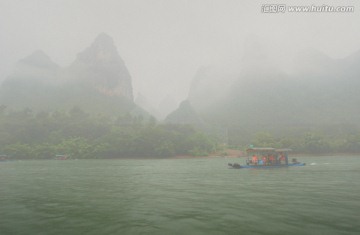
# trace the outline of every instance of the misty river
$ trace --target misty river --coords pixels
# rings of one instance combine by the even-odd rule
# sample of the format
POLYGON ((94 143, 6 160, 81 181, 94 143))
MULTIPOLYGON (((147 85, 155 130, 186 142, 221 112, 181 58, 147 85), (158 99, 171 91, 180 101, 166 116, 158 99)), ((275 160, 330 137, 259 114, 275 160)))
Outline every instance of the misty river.
POLYGON ((360 156, 341 156, 304 157, 298 156, 298 161, 307 162, 307 166, 272 169, 228 169, 227 162, 244 164, 245 158, 213 158, 136 160, 70 160, 66 161, 44 160, 0 162, 0 234, 47 234, 180 234, 345 234, 360 234, 360 156))

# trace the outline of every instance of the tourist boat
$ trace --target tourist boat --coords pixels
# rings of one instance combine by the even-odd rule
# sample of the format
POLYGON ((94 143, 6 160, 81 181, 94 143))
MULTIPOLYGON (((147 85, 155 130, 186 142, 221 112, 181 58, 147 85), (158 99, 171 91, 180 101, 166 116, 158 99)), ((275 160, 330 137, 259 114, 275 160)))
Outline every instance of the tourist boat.
POLYGON ((58 154, 55 156, 55 160, 69 160, 69 155, 58 154))
POLYGON ((241 165, 237 163, 229 163, 228 166, 235 169, 248 168, 277 168, 282 167, 299 166, 303 166, 307 164, 298 162, 296 158, 292 158, 290 163, 289 160, 288 154, 292 149, 286 149, 264 148, 257 148, 251 147, 246 150, 247 154, 247 159, 245 165, 241 165))

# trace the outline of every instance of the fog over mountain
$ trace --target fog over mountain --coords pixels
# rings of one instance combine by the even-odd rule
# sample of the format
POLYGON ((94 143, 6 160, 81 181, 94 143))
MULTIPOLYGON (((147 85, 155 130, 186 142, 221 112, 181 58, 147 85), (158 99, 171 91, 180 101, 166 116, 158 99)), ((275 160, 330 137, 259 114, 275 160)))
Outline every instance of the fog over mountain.
MULTIPOLYGON (((359 51, 343 59, 332 59, 326 55, 314 49, 307 49, 294 58, 294 70, 290 73, 286 72, 275 66, 267 58, 271 55, 261 54, 259 63, 244 64, 236 76, 216 71, 213 67, 204 68, 200 69, 193 79, 188 99, 194 108, 209 126, 215 126, 230 129, 237 133, 238 141, 249 141, 252 137, 246 137, 246 133, 255 133, 261 131, 268 131, 272 133, 285 134, 303 133, 308 130, 315 129, 331 130, 336 129, 341 132, 343 128, 348 129, 352 125, 354 132, 360 127, 358 121, 360 117, 358 106, 360 102, 360 94, 358 90, 360 86, 360 77, 359 68, 360 62, 359 51)), ((181 107, 171 115, 182 116, 181 107)))
POLYGON ((82 52, 78 54, 74 62, 68 67, 62 68, 57 65, 42 51, 36 51, 18 62, 12 74, 3 83, 0 88, 0 103, 12 109, 22 109, 29 108, 35 111, 47 111, 66 110, 76 106, 83 109, 88 112, 93 113, 103 112, 107 113, 120 114, 137 110, 136 112, 143 112, 133 102, 133 94, 131 77, 126 67, 124 62, 119 55, 111 37, 101 32, 90 46, 82 52))
POLYGON ((205 123, 204 122, 197 113, 194 109, 191 104, 188 100, 184 100, 179 106, 179 108, 167 116, 165 120, 166 123, 172 123, 181 124, 192 125, 198 127, 203 127, 205 123))
POLYGON ((132 78, 132 87, 136 95, 139 91, 155 108, 171 93, 177 105, 187 97, 192 79, 200 67, 215 66, 235 70, 243 64, 242 59, 247 50, 253 50, 245 45, 259 37, 260 45, 271 54, 277 55, 270 58, 273 62, 281 66, 283 70, 289 70, 290 59, 300 51, 307 47, 314 48, 335 59, 344 58, 359 50, 360 32, 360 15, 358 10, 360 6, 358 1, 347 1, 343 3, 333 0, 322 3, 311 0, 302 1, 298 0, 284 3, 288 5, 319 5, 324 4, 333 6, 344 5, 355 6, 354 13, 261 13, 262 5, 270 3, 247 0, 243 1, 231 0, 227 1, 217 0, 213 1, 201 0, 190 1, 184 0, 141 0, 131 1, 125 0, 89 1, 85 0, 71 1, 56 0, 52 1, 39 1, 33 0, 23 1, 1 0, 0 7, 0 81, 11 75, 17 61, 27 56, 36 50, 41 49, 60 67, 68 67, 73 63, 77 53, 92 43, 94 38, 102 31, 111 36, 132 78))
MULTIPOLYGON (((75 105, 83 106, 96 112, 117 110, 121 113, 133 110, 147 110, 159 120, 166 119, 174 110, 180 117, 179 104, 188 104, 205 124, 222 127, 230 124, 235 128, 276 129, 282 125, 307 127, 320 124, 332 125, 344 123, 357 125, 355 121, 359 116, 355 107, 358 101, 360 44, 360 17, 358 0, 344 3, 337 1, 326 1, 329 6, 345 5, 354 6, 355 11, 346 13, 326 12, 288 12, 271 14, 262 12, 264 3, 251 1, 171 1, 166 0, 144 1, 64 1, 38 2, 34 0, 23 2, 3 0, 0 9, 0 50, 0 79, 4 81, 1 87, 0 99, 2 103, 12 108, 31 107, 38 109, 67 109, 75 105)), ((293 1, 285 5, 312 5, 321 4, 310 1, 293 1)))
POLYGON ((71 79, 83 80, 86 82, 90 82, 100 92, 110 96, 123 96, 132 101, 133 99, 133 94, 132 90, 131 77, 126 67, 124 62, 118 53, 112 38, 108 35, 102 32, 89 47, 77 55, 76 60, 70 65, 69 71, 71 75, 71 79))
POLYGON ((50 57, 40 50, 37 50, 28 56, 20 60, 16 63, 15 68, 13 72, 9 77, 16 80, 24 80, 24 82, 31 80, 35 82, 39 82, 49 84, 55 84, 58 80, 58 76, 60 68, 57 64, 52 61, 50 57))
POLYGON ((147 98, 140 93, 138 93, 135 99, 135 103, 146 111, 150 114, 154 116, 156 118, 160 120, 162 120, 162 117, 160 113, 159 114, 159 110, 152 105, 151 102, 149 102, 147 98))

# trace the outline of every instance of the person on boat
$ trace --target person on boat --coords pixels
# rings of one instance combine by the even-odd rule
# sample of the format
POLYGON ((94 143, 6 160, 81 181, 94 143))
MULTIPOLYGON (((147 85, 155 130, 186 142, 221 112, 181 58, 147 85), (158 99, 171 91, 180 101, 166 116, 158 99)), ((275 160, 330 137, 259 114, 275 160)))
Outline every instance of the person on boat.
POLYGON ((281 153, 279 160, 279 164, 283 163, 281 162, 284 161, 285 161, 285 156, 282 154, 281 153))
POLYGON ((275 163, 275 159, 274 155, 270 155, 269 158, 270 165, 274 165, 276 162, 275 163))
POLYGON ((252 163, 255 165, 259 164, 258 163, 258 157, 255 155, 253 155, 252 159, 252 163))
POLYGON ((266 156, 263 156, 262 159, 263 165, 267 165, 268 161, 267 163, 267 159, 266 156))

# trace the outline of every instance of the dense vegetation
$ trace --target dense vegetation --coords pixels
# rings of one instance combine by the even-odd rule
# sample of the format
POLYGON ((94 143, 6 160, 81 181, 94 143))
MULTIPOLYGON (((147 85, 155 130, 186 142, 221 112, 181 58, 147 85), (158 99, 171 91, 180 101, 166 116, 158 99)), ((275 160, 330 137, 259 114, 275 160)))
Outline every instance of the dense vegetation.
POLYGON ((211 136, 217 135, 216 139, 188 125, 174 124, 158 124, 154 118, 145 119, 140 116, 125 115, 117 117, 102 115, 91 115, 76 106, 67 112, 33 112, 30 108, 19 111, 8 111, 5 106, 0 106, 0 155, 6 155, 12 159, 53 159, 57 154, 70 156, 72 158, 105 158, 168 157, 178 155, 207 155, 217 150, 220 143, 226 142, 232 146, 243 149, 249 144, 260 147, 292 148, 295 152, 316 154, 335 153, 360 153, 360 131, 355 126, 335 126, 323 128, 315 127, 306 131, 302 128, 293 130, 277 131, 272 130, 251 134, 247 128, 229 129, 222 134, 227 136, 222 136, 217 133, 211 136), (249 140, 244 142, 244 136, 249 140))
POLYGON ((13 159, 52 159, 58 154, 68 155, 72 158, 117 158, 140 157, 167 157, 177 155, 205 155, 216 150, 216 141, 204 134, 187 125, 163 124, 157 124, 155 119, 144 120, 141 116, 126 115, 115 118, 109 116, 91 115, 76 106, 67 112, 56 112, 48 113, 44 112, 34 113, 30 109, 8 112, 5 107, 1 107, 0 114, 0 154, 8 156, 13 159))
POLYGON ((278 148, 292 148, 295 152, 300 153, 320 154, 339 153, 345 153, 349 154, 354 153, 360 153, 360 132, 356 132, 343 134, 334 135, 330 134, 325 134, 320 131, 316 131, 312 130, 314 131, 309 131, 300 135, 296 135, 281 137, 276 137, 268 132, 259 132, 254 136, 253 141, 253 145, 259 147, 268 147, 270 146, 278 148))

